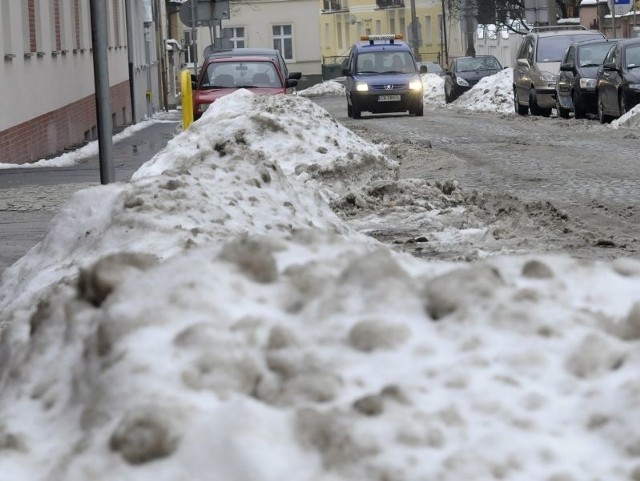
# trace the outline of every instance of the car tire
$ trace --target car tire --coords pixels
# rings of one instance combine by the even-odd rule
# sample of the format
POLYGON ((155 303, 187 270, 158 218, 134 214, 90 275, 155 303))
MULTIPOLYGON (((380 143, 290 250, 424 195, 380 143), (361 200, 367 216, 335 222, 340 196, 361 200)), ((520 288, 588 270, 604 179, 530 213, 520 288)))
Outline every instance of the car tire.
POLYGON ((451 96, 447 91, 446 86, 444 90, 445 96, 445 102, 448 104, 452 102, 453 100, 451 96))
POLYGON ((536 98, 535 89, 531 88, 529 92, 529 108, 531 115, 535 116, 542 115, 541 111, 536 102, 536 98))
POLYGON ((414 115, 420 117, 422 117, 424 114, 424 105, 421 101, 419 104, 413 112, 414 115))
POLYGON ((574 107, 574 117, 577 119, 582 119, 586 117, 586 110, 582 104, 579 97, 575 91, 572 94, 572 99, 574 107))
POLYGON ((528 114, 530 109, 526 106, 521 105, 518 94, 517 93, 517 88, 514 87, 513 96, 514 94, 514 104, 515 112, 520 115, 524 116, 528 114))
POLYGON ((627 106, 626 97, 624 93, 625 92, 621 92, 619 96, 619 107, 620 117, 621 117, 627 113, 627 106))
POLYGON ((611 122, 611 118, 610 116, 605 114, 604 111, 604 107, 600 96, 598 92, 597 97, 597 108, 599 121, 603 124, 611 122))
POLYGON ((356 101, 352 99, 352 114, 353 119, 361 119, 361 111, 356 101))
POLYGON ((570 116, 570 110, 562 107, 559 98, 559 97, 556 93, 556 110, 559 117, 564 119, 568 119, 570 116))
POLYGON ((352 118, 353 116, 353 109, 351 105, 347 101, 347 114, 349 118, 352 118))

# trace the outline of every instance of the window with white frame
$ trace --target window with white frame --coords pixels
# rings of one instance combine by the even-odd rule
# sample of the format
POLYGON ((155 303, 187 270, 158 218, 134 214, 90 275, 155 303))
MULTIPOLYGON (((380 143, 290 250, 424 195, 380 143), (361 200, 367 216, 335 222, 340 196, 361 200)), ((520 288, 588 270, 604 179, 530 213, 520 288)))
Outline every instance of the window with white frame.
POLYGON ((243 48, 246 46, 245 31, 245 27, 227 27, 222 29, 222 36, 226 41, 226 45, 230 48, 243 48))
POLYGON ((431 45, 433 42, 433 36, 431 20, 431 16, 426 16, 425 19, 425 30, 424 43, 427 45, 431 45))
POLYGON ((292 25, 273 25, 272 28, 273 44, 273 48, 280 51, 285 60, 293 60, 293 48, 292 29, 292 25))

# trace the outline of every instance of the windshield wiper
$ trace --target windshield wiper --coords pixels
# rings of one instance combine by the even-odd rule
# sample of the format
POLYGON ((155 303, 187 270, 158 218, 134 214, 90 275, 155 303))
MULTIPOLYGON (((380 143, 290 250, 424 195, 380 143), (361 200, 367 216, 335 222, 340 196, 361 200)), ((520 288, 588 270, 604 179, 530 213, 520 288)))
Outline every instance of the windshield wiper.
POLYGON ((380 73, 383 74, 399 74, 406 73, 401 71, 395 70, 389 70, 391 71, 385 71, 380 73))
POLYGON ((640 63, 639 65, 632 64, 632 65, 627 66, 627 69, 631 69, 638 68, 640 67, 640 63))

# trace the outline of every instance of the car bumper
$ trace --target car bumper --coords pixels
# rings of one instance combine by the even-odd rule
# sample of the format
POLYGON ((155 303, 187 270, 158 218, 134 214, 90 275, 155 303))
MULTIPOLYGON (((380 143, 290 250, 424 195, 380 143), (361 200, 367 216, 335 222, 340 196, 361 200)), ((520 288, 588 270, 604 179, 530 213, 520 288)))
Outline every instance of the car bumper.
POLYGON ((555 107, 556 103, 556 92, 554 87, 548 87, 536 87, 536 102, 539 108, 551 108, 555 107))
POLYGON ((351 101, 356 103, 360 110, 375 113, 402 112, 409 110, 415 109, 417 105, 422 104, 423 94, 422 90, 416 91, 397 92, 392 91, 381 93, 374 93, 368 92, 364 93, 354 92, 351 95, 351 101))
POLYGON ((577 98, 584 110, 593 113, 597 113, 597 98, 596 94, 595 89, 587 91, 582 90, 577 92, 577 98))

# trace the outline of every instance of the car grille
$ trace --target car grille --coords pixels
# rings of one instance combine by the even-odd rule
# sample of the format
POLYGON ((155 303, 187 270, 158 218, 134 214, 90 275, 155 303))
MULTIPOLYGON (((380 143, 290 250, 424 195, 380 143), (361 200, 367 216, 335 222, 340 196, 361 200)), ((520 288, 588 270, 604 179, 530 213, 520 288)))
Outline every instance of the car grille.
POLYGON ((370 86, 371 90, 378 92, 381 91, 398 89, 402 89, 406 88, 406 84, 383 84, 379 85, 372 85, 370 86), (386 87, 391 86, 391 89, 386 87))

